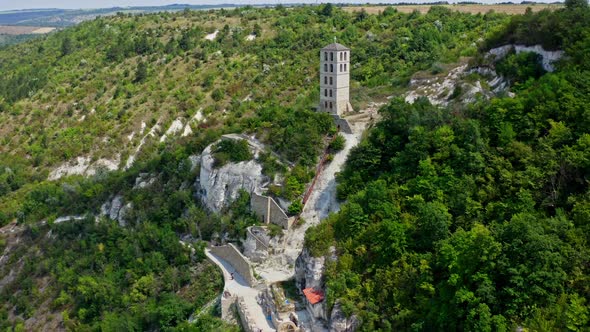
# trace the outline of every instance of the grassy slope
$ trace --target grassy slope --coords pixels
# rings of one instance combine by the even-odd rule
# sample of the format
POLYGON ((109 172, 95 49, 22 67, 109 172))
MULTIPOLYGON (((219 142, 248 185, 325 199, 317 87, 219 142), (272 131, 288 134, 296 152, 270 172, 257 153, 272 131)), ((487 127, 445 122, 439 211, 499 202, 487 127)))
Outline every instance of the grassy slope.
MULTIPOLYGON (((312 165, 324 129, 318 128, 322 118, 307 110, 317 102, 318 49, 334 38, 353 48, 353 104, 361 105, 369 100, 392 95, 416 70, 429 68, 435 61, 451 61, 476 52, 475 40, 506 21, 503 15, 474 16, 436 9, 427 15, 406 15, 392 11, 380 16, 355 16, 336 9, 329 13, 320 8, 307 7, 295 9, 243 9, 234 11, 196 12, 128 17, 120 16, 95 20, 47 37, 0 50, 0 70, 7 79, 0 86, 3 101, 0 106, 0 164, 21 178, 11 191, 0 198, 0 222, 5 223, 15 217, 31 223, 65 213, 94 212, 107 197, 120 192, 136 206, 137 225, 133 229, 140 238, 155 232, 164 237, 205 227, 217 231, 221 224, 231 231, 240 228, 226 220, 210 217, 197 211, 194 219, 187 218, 182 212, 194 206, 192 189, 177 190, 184 181, 194 181, 194 175, 181 167, 188 154, 194 153, 224 132, 255 132, 284 157, 305 167, 312 165), (191 118, 201 108, 208 121, 198 126, 191 137, 159 144, 159 133, 144 145, 138 166, 128 171, 84 179, 73 177, 54 184, 44 181, 50 169, 75 157, 110 158, 121 152, 122 164, 139 143, 141 122, 146 122, 148 130, 158 123, 165 130, 175 118, 191 118), (138 172, 159 173, 161 178, 155 188, 135 191, 131 189, 138 172), (186 51, 169 41, 173 38, 178 41, 190 28, 193 32, 186 51), (139 62, 147 63, 146 80, 135 82, 139 62), (251 42, 244 40, 258 23, 263 36, 251 42), (146 35, 150 51, 136 52, 136 42, 146 35), (205 40, 203 36, 217 29, 221 34, 215 42, 205 40), (120 57, 107 57, 120 44, 125 49, 120 57), (131 142, 126 137, 134 132, 131 142)), ((30 228, 33 248, 41 248, 37 257, 22 247, 10 253, 13 260, 1 273, 5 277, 23 253, 24 264, 18 269, 14 292, 4 293, 5 311, 13 322, 33 316, 42 308, 51 310, 65 321, 62 311, 68 309, 71 326, 86 327, 127 321, 126 300, 142 272, 127 278, 124 271, 143 268, 132 260, 123 260, 117 265, 104 267, 93 263, 96 247, 103 243, 97 230, 82 222, 71 227, 89 227, 78 240, 86 251, 67 241, 60 248, 50 241, 43 241, 46 229, 30 228), (103 300, 103 307, 94 307, 81 291, 89 281, 88 277, 109 282, 117 294, 103 300), (59 257, 79 278, 64 280, 59 257), (46 289, 35 284, 50 277, 51 287, 46 289), (28 287, 17 286, 26 280, 28 287)), ((133 323, 143 328, 175 325, 187 312, 184 304, 174 312, 174 317, 154 321, 171 298, 158 297, 144 300, 151 317, 137 317, 133 323)), ((169 248, 155 249, 169 256, 170 269, 179 268, 185 278, 188 274, 188 261, 176 264, 169 248)), ((122 238, 117 226, 110 224, 105 231, 112 246, 122 238)), ((164 288, 167 268, 166 264, 153 269, 159 288, 164 288)), ((151 249, 140 246, 143 240, 129 246, 139 256, 152 255, 151 249)), ((129 252, 125 248, 111 249, 114 258, 129 252)), ((187 303, 180 293, 171 296, 181 303, 187 303)))

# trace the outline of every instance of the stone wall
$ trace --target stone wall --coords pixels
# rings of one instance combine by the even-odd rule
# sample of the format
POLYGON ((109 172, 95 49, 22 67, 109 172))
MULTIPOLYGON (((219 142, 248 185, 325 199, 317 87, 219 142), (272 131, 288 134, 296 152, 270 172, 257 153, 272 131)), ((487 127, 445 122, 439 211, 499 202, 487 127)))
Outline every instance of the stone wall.
POLYGON ((252 211, 263 224, 268 223, 268 197, 256 194, 252 192, 250 202, 252 211))
POLYGON ((251 209, 260 220, 265 224, 272 223, 280 226, 285 229, 289 229, 291 227, 293 220, 289 218, 281 207, 277 204, 275 200, 270 197, 256 194, 257 193, 251 193, 251 209))
POLYGON ((248 235, 253 237, 256 243, 256 250, 268 250, 269 246, 269 239, 264 230, 264 229, 258 226, 252 226, 247 229, 248 235))
POLYGON ((258 330, 255 323, 247 309, 246 305, 243 298, 239 296, 236 303, 238 315, 243 329, 246 332, 258 332, 258 330))
POLYGON ((229 294, 229 292, 224 292, 221 297, 221 318, 226 321, 232 323, 236 323, 234 312, 233 310, 237 300, 237 296, 229 294))
POLYGON ((236 270, 236 272, 240 274, 248 284, 251 288, 256 284, 256 280, 253 274, 252 269, 249 262, 246 257, 242 255, 240 251, 232 244, 227 244, 227 245, 211 247, 210 249, 211 253, 230 263, 236 270))
POLYGON ((340 131, 341 131, 348 134, 353 134, 352 129, 349 123, 346 119, 344 119, 337 115, 333 115, 333 119, 336 126, 339 127, 340 131))

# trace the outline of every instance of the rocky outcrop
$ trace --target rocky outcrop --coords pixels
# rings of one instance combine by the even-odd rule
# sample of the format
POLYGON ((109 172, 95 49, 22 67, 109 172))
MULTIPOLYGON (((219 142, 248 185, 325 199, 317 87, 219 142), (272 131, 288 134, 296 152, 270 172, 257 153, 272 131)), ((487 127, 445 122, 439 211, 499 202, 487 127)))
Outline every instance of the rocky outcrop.
POLYGON ((502 76, 497 74, 496 71, 488 67, 477 67, 469 69, 467 63, 450 70, 446 76, 433 76, 422 78, 413 78, 410 82, 410 89, 405 98, 405 102, 412 103, 420 97, 426 97, 434 105, 446 106, 453 102, 466 104, 474 102, 479 98, 489 99, 500 94, 508 92, 509 82, 502 76), (466 77, 474 73, 478 73, 481 77, 475 81, 466 77))
MULTIPOLYGON (((325 270, 326 257, 312 257, 307 248, 304 248, 295 263, 295 282, 298 289, 313 288, 317 290, 323 290, 323 274, 325 270)), ((313 321, 326 322, 328 321, 328 314, 325 301, 323 301, 313 305, 309 303, 306 304, 306 308, 313 321)), ((335 257, 331 257, 330 259, 335 259, 335 257)))
POLYGON ((246 239, 243 243, 244 251, 244 255, 254 263, 258 263, 263 261, 267 259, 269 255, 270 237, 266 232, 265 228, 257 226, 248 227, 246 239))
POLYGON ((133 188, 134 189, 143 189, 149 187, 154 184, 157 180, 157 178, 155 175, 147 173, 140 173, 138 177, 135 180, 135 184, 133 188))
POLYGON ((487 57, 493 57, 492 61, 498 61, 502 59, 506 56, 513 51, 517 53, 526 52, 532 52, 538 54, 542 57, 542 65, 544 69, 549 72, 553 72, 555 70, 554 63, 562 58, 564 54, 564 52, 560 50, 554 51, 547 51, 540 45, 527 46, 525 45, 517 45, 509 44, 489 50, 487 57))
POLYGON ((176 118, 172 123, 163 136, 160 137, 160 142, 165 142, 169 136, 170 137, 176 135, 183 130, 184 126, 181 118, 176 118))
MULTIPOLYGON (((246 161, 237 163, 229 163, 219 168, 214 167, 215 161, 212 152, 212 148, 215 143, 208 146, 201 155, 200 164, 200 174, 196 185, 199 190, 199 195, 204 204, 213 212, 218 212, 227 206, 238 197, 240 190, 244 190, 250 193, 259 191, 264 185, 268 183, 268 178, 262 174, 262 166, 255 160, 246 161)), ((257 156, 261 149, 258 142, 248 140, 249 144, 254 156, 257 156)), ((244 137, 235 135, 226 135, 221 139, 245 139, 244 137)))
POLYGON ((296 284, 299 289, 310 288, 314 288, 321 289, 323 273, 325 269, 325 257, 312 257, 306 247, 298 257, 295 263, 295 280, 296 284))
POLYGON ((350 332, 357 331, 361 323, 359 319, 354 315, 347 317, 342 310, 340 302, 336 302, 332 310, 330 317, 329 332, 350 332))
POLYGON ((50 172, 47 180, 57 180, 66 176, 77 175, 92 176, 96 174, 101 170, 106 171, 113 171, 119 169, 120 159, 120 155, 116 155, 113 159, 109 159, 103 158, 91 163, 91 158, 81 156, 67 162, 59 166, 50 172))
POLYGON ((116 195, 113 199, 108 201, 104 203, 101 207, 100 215, 105 216, 113 220, 116 220, 122 228, 127 225, 127 219, 129 215, 133 208, 132 203, 125 204, 122 195, 116 195))

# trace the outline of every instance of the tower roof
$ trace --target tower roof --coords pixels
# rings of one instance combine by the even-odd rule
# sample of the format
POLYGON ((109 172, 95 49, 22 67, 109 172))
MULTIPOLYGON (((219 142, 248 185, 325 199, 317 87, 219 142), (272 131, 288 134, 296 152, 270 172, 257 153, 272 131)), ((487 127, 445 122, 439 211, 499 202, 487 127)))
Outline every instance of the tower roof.
POLYGON ((349 48, 341 44, 337 43, 332 43, 321 49, 324 50, 328 50, 343 51, 350 50, 349 48))

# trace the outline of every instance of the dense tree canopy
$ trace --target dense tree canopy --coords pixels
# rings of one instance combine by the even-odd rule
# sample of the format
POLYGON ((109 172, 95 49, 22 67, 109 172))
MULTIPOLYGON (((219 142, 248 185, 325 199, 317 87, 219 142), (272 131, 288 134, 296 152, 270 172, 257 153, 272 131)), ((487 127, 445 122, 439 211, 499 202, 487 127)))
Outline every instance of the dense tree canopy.
MULTIPOLYGON (((586 331, 589 323, 589 239, 590 119, 587 106, 590 101, 590 71, 578 45, 587 45, 590 26, 588 21, 570 27, 586 39, 572 40, 562 35, 559 45, 568 45, 568 58, 557 72, 542 74, 521 65, 534 63, 527 54, 499 63, 503 70, 515 73, 521 83, 515 98, 500 98, 459 108, 449 109, 432 106, 425 98, 408 105, 398 98, 380 111, 384 118, 352 152, 345 169, 339 176, 338 198, 347 200, 341 211, 307 233, 306 242, 313 255, 324 255, 331 244, 337 247, 338 260, 328 266, 326 279, 328 306, 340 300, 347 313, 359 315, 363 322, 362 330, 510 331, 519 326, 546 331, 586 331)), ((536 21, 548 15, 551 20, 576 17, 589 14, 563 11, 553 14, 542 12, 527 20, 536 21)), ((516 17, 516 30, 521 29, 521 17, 516 17)))

